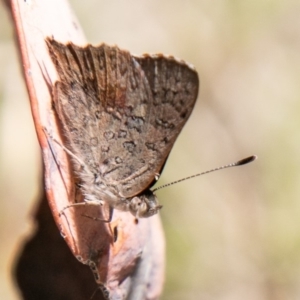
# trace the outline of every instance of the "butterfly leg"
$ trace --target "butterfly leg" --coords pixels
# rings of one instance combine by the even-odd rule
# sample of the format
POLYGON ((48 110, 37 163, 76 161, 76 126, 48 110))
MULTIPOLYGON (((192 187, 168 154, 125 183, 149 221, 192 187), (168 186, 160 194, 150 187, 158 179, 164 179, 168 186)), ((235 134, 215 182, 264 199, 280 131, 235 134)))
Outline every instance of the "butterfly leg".
MULTIPOLYGON (((82 167, 85 168, 85 163, 79 158, 75 155, 67 148, 63 145, 56 139, 53 136, 47 129, 46 127, 43 127, 45 134, 68 154, 76 160, 77 160, 82 167)), ((90 201, 86 201, 77 203, 73 203, 66 206, 59 212, 59 217, 63 214, 66 209, 77 206, 84 206, 89 205, 102 206, 103 204, 104 203, 100 200, 94 201, 88 200, 90 201)), ((111 222, 113 212, 113 208, 109 207, 109 217, 107 220, 99 218, 93 217, 91 217, 87 215, 82 215, 84 216, 95 220, 100 221, 107 223, 111 222)))
POLYGON ((99 201, 96 203, 89 203, 92 201, 85 201, 83 202, 73 203, 66 206, 59 212, 59 216, 61 216, 63 214, 65 210, 71 208, 71 207, 80 206, 94 205, 98 206, 102 206, 104 204, 100 201, 99 201))
POLYGON ((80 165, 81 165, 84 169, 86 165, 85 164, 80 158, 73 153, 67 148, 63 145, 50 133, 46 127, 43 127, 43 130, 47 136, 48 137, 53 141, 68 154, 76 160, 77 160, 80 165))
POLYGON ((88 216, 88 215, 85 214, 81 215, 91 219, 95 221, 100 221, 106 223, 110 223, 112 219, 113 213, 113 209, 110 205, 109 208, 109 216, 107 220, 100 218, 88 216))

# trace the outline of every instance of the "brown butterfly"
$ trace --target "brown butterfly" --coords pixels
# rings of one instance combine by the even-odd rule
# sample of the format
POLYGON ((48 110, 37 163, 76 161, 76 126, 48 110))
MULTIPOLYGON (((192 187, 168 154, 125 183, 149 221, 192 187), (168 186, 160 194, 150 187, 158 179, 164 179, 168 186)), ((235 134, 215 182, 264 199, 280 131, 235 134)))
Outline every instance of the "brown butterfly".
POLYGON ((65 45, 49 38, 46 42, 60 79, 54 85, 53 98, 54 104, 66 141, 64 148, 71 157, 75 173, 80 183, 80 188, 84 196, 84 202, 72 204, 66 207, 87 204, 100 205, 106 202, 112 208, 131 212, 136 218, 153 216, 162 207, 150 188, 156 181, 162 170, 175 141, 191 113, 198 95, 199 83, 198 75, 192 66, 174 58, 161 55, 137 57, 117 47, 107 45, 79 47, 71 43, 65 45))

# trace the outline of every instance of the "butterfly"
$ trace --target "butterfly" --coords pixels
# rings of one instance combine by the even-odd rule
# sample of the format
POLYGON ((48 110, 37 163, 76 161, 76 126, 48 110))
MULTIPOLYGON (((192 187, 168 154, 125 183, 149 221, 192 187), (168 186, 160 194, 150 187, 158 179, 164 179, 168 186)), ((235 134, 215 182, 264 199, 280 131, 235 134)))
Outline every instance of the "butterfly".
POLYGON ((135 56, 115 46, 106 45, 79 47, 72 43, 64 44, 47 37, 46 42, 52 60, 56 68, 59 78, 53 86, 53 100, 55 109, 65 140, 64 148, 70 156, 75 175, 79 180, 84 202, 71 204, 63 209, 83 204, 100 205, 107 203, 111 209, 130 211, 136 218, 149 217, 157 213, 161 207, 156 196, 150 189, 160 175, 176 139, 190 116, 198 96, 199 84, 198 74, 192 66, 173 57, 167 57, 161 54, 153 55, 135 56))

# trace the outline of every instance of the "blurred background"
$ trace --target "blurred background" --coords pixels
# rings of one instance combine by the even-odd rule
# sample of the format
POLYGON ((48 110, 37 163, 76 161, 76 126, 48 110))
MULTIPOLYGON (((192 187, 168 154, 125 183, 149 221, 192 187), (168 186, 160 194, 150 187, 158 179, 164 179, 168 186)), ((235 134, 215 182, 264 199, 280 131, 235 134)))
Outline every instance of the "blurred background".
MULTIPOLYGON (((249 165, 204 176, 162 190, 157 193, 163 208, 160 214, 164 225, 167 244, 167 260, 166 279, 163 300, 199 299, 208 300, 282 300, 300 299, 300 71, 300 2, 296 0, 193 1, 163 0, 141 1, 69 0, 84 30, 89 42, 114 44, 135 54, 160 52, 173 55, 192 63, 200 74, 200 94, 194 111, 173 149, 158 185, 241 159, 252 154, 257 154, 260 159, 249 165)), ((21 245, 34 227, 30 217, 34 211, 41 184, 41 169, 40 152, 33 126, 26 89, 22 78, 9 15, 2 5, 0 9, 0 243, 0 299, 19 300, 17 291, 11 278, 11 270, 21 245)))

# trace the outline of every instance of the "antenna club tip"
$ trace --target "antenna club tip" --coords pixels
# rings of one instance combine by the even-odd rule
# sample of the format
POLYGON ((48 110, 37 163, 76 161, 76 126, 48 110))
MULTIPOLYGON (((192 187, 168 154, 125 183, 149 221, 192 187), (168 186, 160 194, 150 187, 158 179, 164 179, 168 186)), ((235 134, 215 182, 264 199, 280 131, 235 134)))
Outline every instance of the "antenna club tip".
POLYGON ((237 166, 244 165, 254 161, 258 158, 256 155, 251 155, 253 156, 248 157, 237 162, 237 166))

